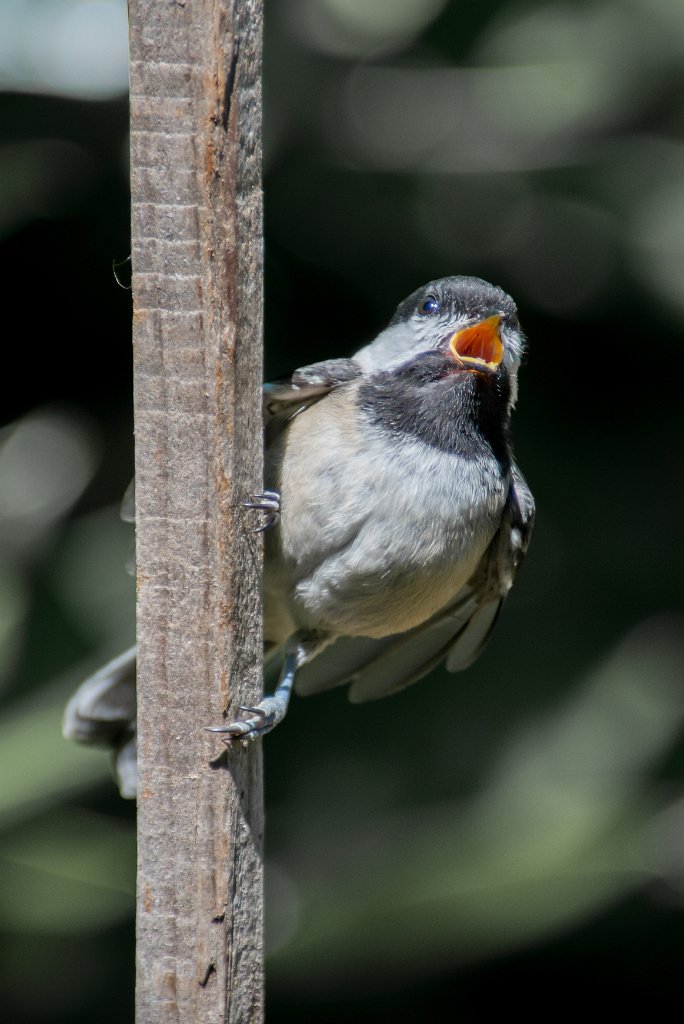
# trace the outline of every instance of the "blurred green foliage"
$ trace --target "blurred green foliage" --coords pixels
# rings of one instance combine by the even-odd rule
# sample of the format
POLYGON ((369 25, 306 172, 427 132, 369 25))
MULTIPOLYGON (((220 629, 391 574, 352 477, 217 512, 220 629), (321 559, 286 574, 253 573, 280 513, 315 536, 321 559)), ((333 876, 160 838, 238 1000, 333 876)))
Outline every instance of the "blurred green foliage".
MULTIPOLYGON (((539 1017, 558 1001, 584 1013, 590 999, 651 1012, 679 994, 684 866, 681 493, 684 288, 684 6, 677 0, 484 0, 478 4, 428 0, 267 0, 265 53, 266 357, 269 377, 324 356, 347 354, 379 329, 399 299, 432 276, 476 273, 512 291, 531 342, 515 424, 517 455, 538 499, 539 515, 531 552, 485 657, 461 678, 438 672, 417 687, 379 704, 352 708, 341 692, 295 703, 285 726, 266 740, 270 1021, 473 1019, 514 1008, 539 1017)), ((0 240, 7 307, 5 392, 0 440, 0 871, 1 990, 6 1019, 21 1024, 132 1018, 133 809, 116 798, 104 755, 70 746, 60 736, 64 698, 85 673, 133 639, 133 583, 123 570, 133 542, 115 507, 131 473, 130 299, 110 271, 129 252, 124 0, 17 0, 0 8, 0 240)))

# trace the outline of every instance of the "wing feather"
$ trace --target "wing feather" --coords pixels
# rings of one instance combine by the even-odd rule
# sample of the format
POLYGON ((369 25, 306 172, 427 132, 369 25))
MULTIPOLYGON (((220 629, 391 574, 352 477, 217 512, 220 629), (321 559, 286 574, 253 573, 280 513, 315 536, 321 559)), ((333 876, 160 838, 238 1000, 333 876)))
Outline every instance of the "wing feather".
POLYGON ((314 694, 346 683, 350 684, 349 698, 354 704, 380 698, 409 686, 444 660, 450 672, 461 671, 474 662, 482 651, 495 625, 504 600, 527 549, 534 520, 534 502, 530 491, 517 466, 512 465, 508 499, 501 525, 472 579, 459 593, 453 603, 426 623, 406 633, 377 640, 362 638, 343 638, 335 642, 299 671, 295 688, 300 695, 314 694))
POLYGON ((350 381, 361 375, 361 367, 354 359, 342 358, 319 362, 296 370, 290 377, 263 384, 264 415, 266 420, 287 411, 296 411, 300 406, 304 408, 321 399, 334 388, 350 381))
POLYGON ((512 464, 508 499, 500 528, 487 551, 472 582, 478 597, 477 606, 468 625, 456 639, 448 654, 446 666, 450 672, 461 671, 474 662, 483 649, 495 625, 504 600, 528 548, 535 515, 535 506, 532 494, 519 468, 512 464))
POLYGON ((350 683, 350 700, 355 703, 376 699, 406 687, 420 678, 444 659, 455 637, 467 624, 476 606, 472 588, 465 586, 451 607, 428 622, 405 633, 379 639, 357 638, 340 638, 298 671, 295 689, 300 695, 309 695, 350 683))

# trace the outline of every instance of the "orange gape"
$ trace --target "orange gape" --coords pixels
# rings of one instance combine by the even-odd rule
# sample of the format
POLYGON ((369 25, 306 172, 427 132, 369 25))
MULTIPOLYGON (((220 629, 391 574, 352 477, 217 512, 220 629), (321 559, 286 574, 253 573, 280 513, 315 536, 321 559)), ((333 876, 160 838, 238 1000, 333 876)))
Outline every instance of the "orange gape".
POLYGON ((455 333, 450 341, 450 349, 452 353, 459 362, 482 368, 494 370, 499 366, 503 357, 503 347, 498 330, 501 316, 497 314, 455 333))

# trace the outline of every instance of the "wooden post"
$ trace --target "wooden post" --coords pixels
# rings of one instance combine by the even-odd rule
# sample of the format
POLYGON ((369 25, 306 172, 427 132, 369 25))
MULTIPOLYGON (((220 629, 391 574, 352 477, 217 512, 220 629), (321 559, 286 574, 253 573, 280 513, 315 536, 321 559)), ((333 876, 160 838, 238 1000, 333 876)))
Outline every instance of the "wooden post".
POLYGON ((129 0, 136 463, 137 494, 139 758, 137 961, 137 1024, 260 1022, 263 1018, 262 937, 262 781, 260 744, 226 753, 217 737, 203 730, 261 695, 261 629, 259 607, 260 542, 239 502, 261 487, 261 339, 262 307, 260 46, 262 0, 129 0))

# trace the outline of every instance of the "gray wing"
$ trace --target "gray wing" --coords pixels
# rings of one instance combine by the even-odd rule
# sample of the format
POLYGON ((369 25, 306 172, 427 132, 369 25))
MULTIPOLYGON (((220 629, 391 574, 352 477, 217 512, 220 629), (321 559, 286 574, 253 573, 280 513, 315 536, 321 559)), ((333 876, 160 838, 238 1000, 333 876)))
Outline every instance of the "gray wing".
POLYGON ((272 417, 288 414, 288 418, 322 398, 335 387, 359 377, 363 371, 356 360, 349 358, 322 361, 296 370, 290 377, 263 384, 264 418, 266 425, 272 417))
POLYGON ((480 654, 495 624, 503 602, 513 584, 516 573, 524 558, 528 548, 535 517, 535 503, 528 484, 517 466, 514 462, 511 468, 511 481, 508 498, 501 526, 486 554, 473 581, 477 596, 477 607, 470 620, 449 651, 446 663, 447 670, 454 672, 467 668, 480 654))
POLYGON ((301 695, 312 694, 350 682, 349 699, 355 703, 380 698, 407 687, 445 660, 448 671, 464 670, 479 656, 495 624, 502 604, 527 550, 534 519, 534 502, 530 491, 519 469, 513 465, 508 499, 500 528, 487 551, 474 577, 461 590, 452 604, 426 623, 403 634, 378 640, 359 638, 341 638, 299 670, 295 687, 301 695))
POLYGON ((362 374, 361 367, 352 359, 336 359, 319 362, 296 370, 291 377, 263 384, 264 450, 268 450, 292 418, 330 393, 334 388, 354 379, 362 374))

